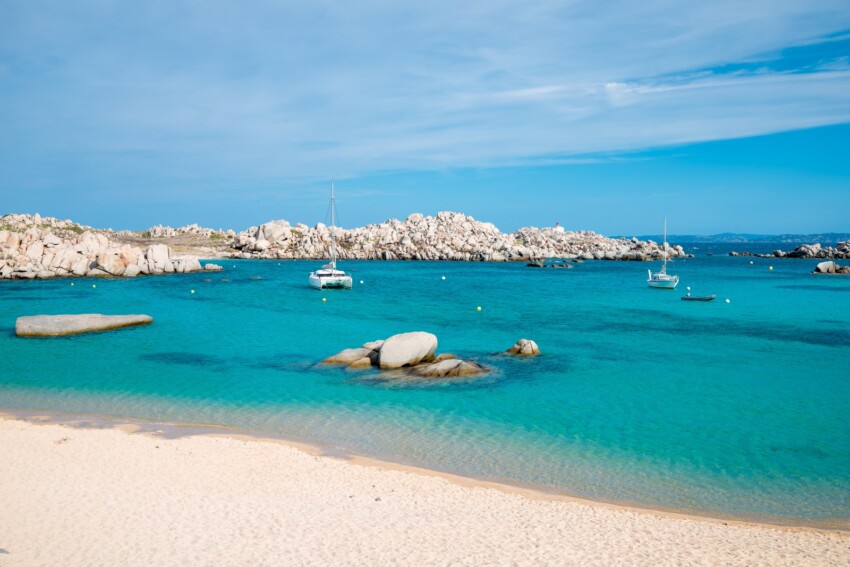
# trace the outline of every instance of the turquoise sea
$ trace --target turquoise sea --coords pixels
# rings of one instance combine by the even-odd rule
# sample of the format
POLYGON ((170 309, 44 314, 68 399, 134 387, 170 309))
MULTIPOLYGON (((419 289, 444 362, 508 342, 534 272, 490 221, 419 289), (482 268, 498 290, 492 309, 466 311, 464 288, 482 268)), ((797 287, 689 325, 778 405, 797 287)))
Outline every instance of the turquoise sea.
POLYGON ((649 263, 584 262, 569 270, 527 268, 522 264, 415 262, 344 262, 355 278, 354 291, 318 291, 306 287, 307 273, 320 262, 222 261, 225 272, 115 280, 0 281, 0 409, 114 416, 156 421, 224 424, 255 433, 314 443, 329 449, 599 500, 712 515, 819 525, 850 526, 850 278, 809 275, 816 261, 698 256, 672 265, 683 281, 676 291, 651 290, 644 284, 649 263), (392 382, 371 371, 357 373, 315 366, 319 360, 345 348, 413 329, 436 333, 440 351, 472 358, 495 369, 488 377, 464 382, 392 382), (155 318, 151 326, 55 339, 16 339, 13 322, 20 315, 86 313, 148 313, 155 318), (521 338, 535 339, 544 353, 539 358, 518 360, 499 353, 521 338), (694 294, 718 294, 713 303, 682 302, 687 285, 694 294))

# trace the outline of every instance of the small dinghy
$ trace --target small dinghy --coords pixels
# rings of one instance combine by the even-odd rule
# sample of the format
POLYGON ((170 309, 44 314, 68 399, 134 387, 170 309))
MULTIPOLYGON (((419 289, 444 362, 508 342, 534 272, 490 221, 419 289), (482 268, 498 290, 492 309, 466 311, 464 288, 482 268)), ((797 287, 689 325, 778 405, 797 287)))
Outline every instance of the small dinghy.
POLYGON ((709 296, 695 296, 688 294, 681 297, 682 300, 687 301, 700 301, 704 302, 713 301, 716 297, 716 293, 709 296))

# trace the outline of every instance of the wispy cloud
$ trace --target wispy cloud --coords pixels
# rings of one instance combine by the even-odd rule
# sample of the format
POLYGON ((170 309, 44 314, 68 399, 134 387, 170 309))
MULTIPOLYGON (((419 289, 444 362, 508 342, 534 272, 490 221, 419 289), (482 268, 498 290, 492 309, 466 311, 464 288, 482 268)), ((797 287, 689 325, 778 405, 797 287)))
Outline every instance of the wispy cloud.
MULTIPOLYGON (((850 26, 850 5, 845 1, 680 2, 653 0, 646 2, 491 2, 410 4, 363 2, 353 11, 348 4, 259 2, 247 5, 224 2, 124 3, 6 2, 0 29, 0 166, 5 190, 36 182, 27 173, 36 164, 74 162, 78 167, 77 185, 123 185, 157 195, 194 187, 264 191, 269 183, 281 184, 334 173, 351 176, 389 170, 501 165, 526 162, 588 163, 595 153, 639 150, 692 141, 725 139, 850 121, 850 70, 843 50, 850 26), (794 66, 772 64, 787 48, 819 45, 828 52, 794 66)), ((54 183, 61 183, 69 171, 55 167, 54 183)))

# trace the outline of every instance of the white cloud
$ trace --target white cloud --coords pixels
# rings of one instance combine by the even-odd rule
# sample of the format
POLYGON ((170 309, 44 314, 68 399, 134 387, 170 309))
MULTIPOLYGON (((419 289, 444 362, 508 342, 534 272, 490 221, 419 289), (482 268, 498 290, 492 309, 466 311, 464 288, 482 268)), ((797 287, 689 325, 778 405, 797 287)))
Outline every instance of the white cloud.
POLYGON ((0 118, 6 126, 0 136, 7 171, 43 155, 83 156, 102 171, 187 181, 257 182, 318 176, 363 174, 375 171, 592 159, 587 154, 656 147, 685 142, 739 137, 850 121, 850 80, 845 57, 805 75, 764 70, 714 75, 711 66, 759 59, 784 47, 805 45, 850 27, 850 6, 846 1, 654 2, 555 2, 542 4, 486 2, 403 5, 397 3, 313 4, 304 8, 277 2, 235 7, 226 3, 118 4, 107 10, 96 4, 17 4, 13 17, 0 24, 0 68, 5 68, 6 87, 0 88, 0 118))

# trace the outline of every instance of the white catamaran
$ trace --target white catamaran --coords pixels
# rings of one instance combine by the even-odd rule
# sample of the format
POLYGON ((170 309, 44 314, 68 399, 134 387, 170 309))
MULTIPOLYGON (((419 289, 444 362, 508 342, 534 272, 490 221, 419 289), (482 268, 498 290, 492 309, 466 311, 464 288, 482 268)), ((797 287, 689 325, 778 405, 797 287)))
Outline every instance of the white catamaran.
POLYGON ((654 273, 650 270, 648 270, 648 278, 647 282, 650 287, 662 289, 675 289, 679 282, 678 276, 667 274, 667 254, 668 244, 666 240, 667 226, 667 222, 665 217, 664 226, 664 237, 663 246, 664 262, 661 271, 654 273))
POLYGON ((330 232, 331 236, 330 257, 330 262, 320 269, 310 273, 308 280, 311 287, 318 289, 352 289, 352 276, 341 270, 336 270, 336 245, 335 222, 335 205, 333 179, 331 181, 331 199, 330 203, 331 217, 331 221, 330 232))

